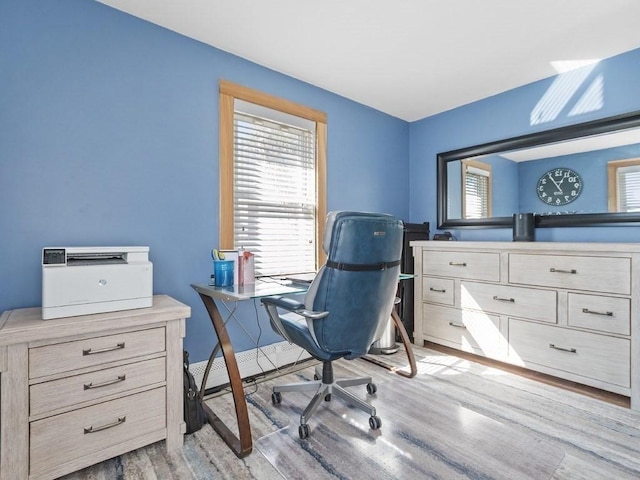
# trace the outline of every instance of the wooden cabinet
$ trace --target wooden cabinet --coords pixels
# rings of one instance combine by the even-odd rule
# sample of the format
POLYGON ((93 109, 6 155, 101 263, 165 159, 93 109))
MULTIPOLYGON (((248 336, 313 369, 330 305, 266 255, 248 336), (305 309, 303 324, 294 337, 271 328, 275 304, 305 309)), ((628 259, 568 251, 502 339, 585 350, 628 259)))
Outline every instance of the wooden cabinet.
POLYGON ((420 345, 428 341, 498 360, 630 397, 632 409, 640 410, 640 336, 639 326, 640 244, 626 244, 514 242, 440 242, 412 241, 415 265, 415 342, 420 345))
POLYGON ((0 369, 0 477, 16 479, 52 479, 165 438, 168 451, 181 448, 184 429, 182 395, 182 342, 185 332, 185 320, 190 314, 190 308, 166 296, 154 296, 152 307, 147 308, 42 321, 39 308, 5 311, 0 320, 0 369))

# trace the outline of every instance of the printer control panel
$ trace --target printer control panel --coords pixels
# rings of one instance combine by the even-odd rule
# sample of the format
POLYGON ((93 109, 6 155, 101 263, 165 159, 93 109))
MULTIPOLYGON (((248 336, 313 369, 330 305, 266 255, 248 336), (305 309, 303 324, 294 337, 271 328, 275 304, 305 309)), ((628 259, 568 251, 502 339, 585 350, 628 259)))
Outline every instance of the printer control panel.
POLYGON ((43 265, 64 265, 66 262, 66 254, 65 249, 59 248, 44 248, 43 251, 43 265))

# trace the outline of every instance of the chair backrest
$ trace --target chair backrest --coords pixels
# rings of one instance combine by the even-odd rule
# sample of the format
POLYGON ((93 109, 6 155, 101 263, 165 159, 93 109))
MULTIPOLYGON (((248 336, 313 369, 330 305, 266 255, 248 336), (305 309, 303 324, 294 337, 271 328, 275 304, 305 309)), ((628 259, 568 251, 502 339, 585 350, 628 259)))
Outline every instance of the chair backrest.
POLYGON ((367 353, 372 343, 381 335, 389 320, 394 302, 399 279, 403 232, 403 223, 391 215, 359 212, 332 212, 328 215, 323 246, 328 256, 327 261, 313 281, 305 298, 305 307, 318 311, 328 311, 329 315, 321 320, 309 321, 309 327, 320 348, 327 352, 336 353, 344 352, 346 358, 356 358, 367 353))

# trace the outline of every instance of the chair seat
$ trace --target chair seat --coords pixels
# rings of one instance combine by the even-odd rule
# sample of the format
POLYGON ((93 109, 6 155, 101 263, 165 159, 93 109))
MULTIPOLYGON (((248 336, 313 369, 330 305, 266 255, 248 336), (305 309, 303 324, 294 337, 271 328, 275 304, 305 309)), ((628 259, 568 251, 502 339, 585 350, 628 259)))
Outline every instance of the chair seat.
POLYGON ((343 357, 349 352, 327 352, 319 347, 313 335, 309 329, 305 318, 295 313, 289 313, 280 316, 282 326, 293 343, 303 348, 315 358, 322 361, 332 361, 343 357))

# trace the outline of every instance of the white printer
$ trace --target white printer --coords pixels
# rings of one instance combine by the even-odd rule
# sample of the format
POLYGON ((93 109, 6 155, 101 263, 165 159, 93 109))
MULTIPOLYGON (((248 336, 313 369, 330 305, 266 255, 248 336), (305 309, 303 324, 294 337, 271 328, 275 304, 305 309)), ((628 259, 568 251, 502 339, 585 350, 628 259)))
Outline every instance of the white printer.
POLYGON ((42 318, 46 319, 148 307, 152 306, 153 272, 152 263, 148 260, 149 247, 44 247, 42 255, 42 318))

